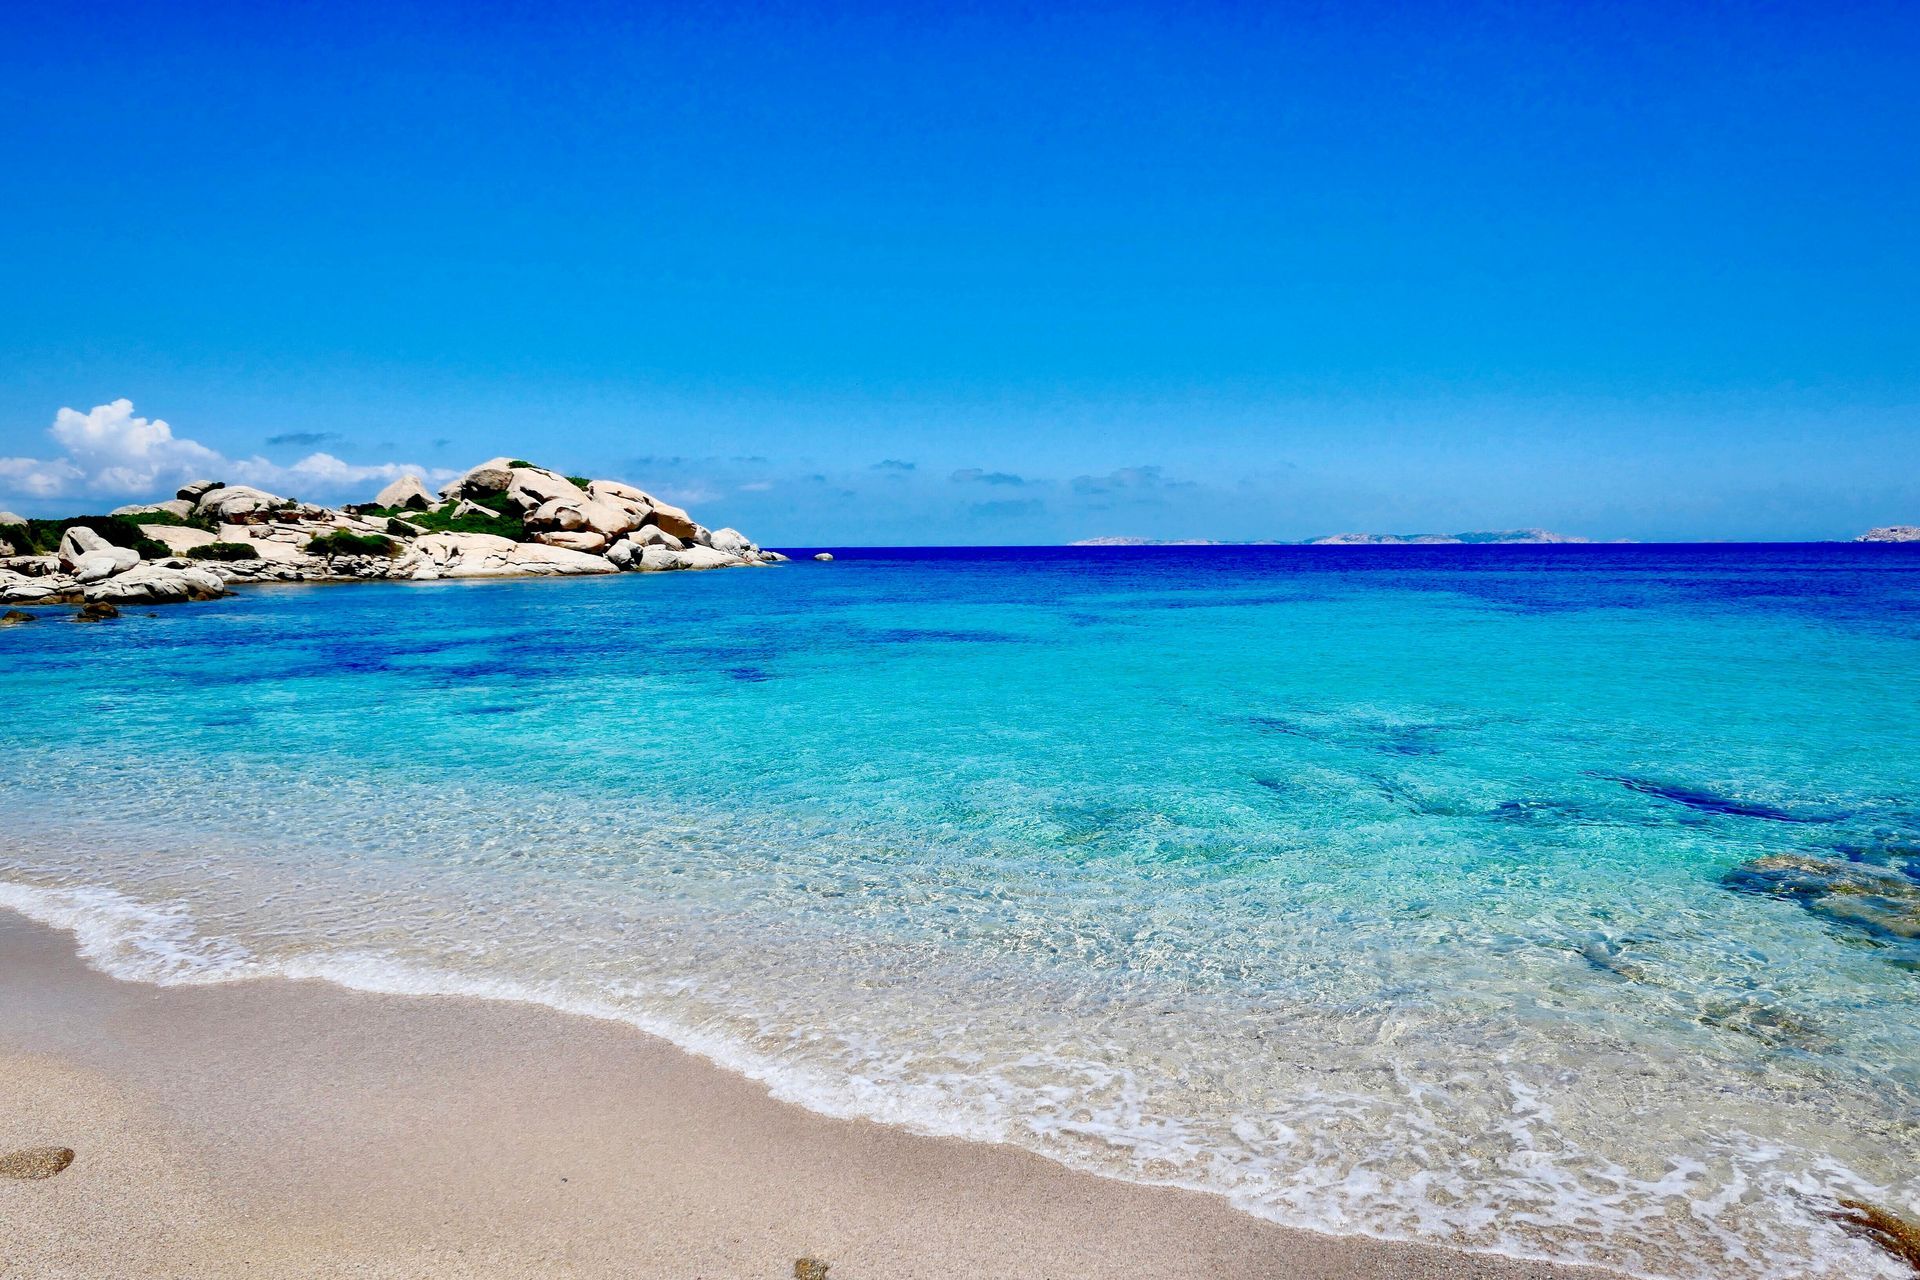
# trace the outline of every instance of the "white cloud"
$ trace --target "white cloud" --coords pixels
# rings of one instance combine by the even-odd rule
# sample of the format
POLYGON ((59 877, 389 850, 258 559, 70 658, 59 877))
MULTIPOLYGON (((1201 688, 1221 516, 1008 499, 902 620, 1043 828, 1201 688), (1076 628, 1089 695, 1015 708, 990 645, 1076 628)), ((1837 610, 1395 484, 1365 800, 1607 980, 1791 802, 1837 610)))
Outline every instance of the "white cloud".
POLYGON ((199 478, 220 479, 274 490, 301 487, 332 497, 376 481, 383 483, 410 473, 434 482, 452 477, 452 472, 402 463, 353 464, 319 451, 286 466, 257 455, 234 460, 196 441, 175 436, 167 421, 135 416, 132 403, 124 397, 86 412, 61 407, 47 433, 64 454, 48 460, 20 457, 0 458, 0 492, 43 498, 82 494, 122 497, 167 496, 184 481, 199 478))
POLYGON ((0 458, 0 492, 19 493, 37 497, 55 496, 65 491, 85 474, 65 459, 46 461, 23 457, 0 458))

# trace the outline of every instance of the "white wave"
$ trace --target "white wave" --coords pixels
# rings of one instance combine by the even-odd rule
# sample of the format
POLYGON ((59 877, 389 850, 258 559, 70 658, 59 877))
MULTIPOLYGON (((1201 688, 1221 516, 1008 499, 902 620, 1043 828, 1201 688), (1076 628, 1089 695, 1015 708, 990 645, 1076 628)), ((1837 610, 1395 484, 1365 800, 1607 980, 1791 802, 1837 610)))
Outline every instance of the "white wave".
POLYGON ((640 988, 587 992, 559 981, 533 982, 427 964, 364 947, 264 958, 236 940, 202 935, 185 903, 152 904, 100 886, 49 888, 0 880, 0 907, 71 934, 84 961, 118 979, 171 987, 269 979, 320 981, 361 993, 521 1002, 633 1027, 763 1085, 773 1097, 829 1116, 878 1122, 919 1134, 1014 1144, 1080 1170, 1130 1181, 1222 1195, 1239 1211, 1288 1227, 1332 1235, 1449 1246, 1530 1261, 1595 1264, 1648 1280, 1719 1280, 1736 1275, 1771 1280, 1816 1276, 1895 1280, 1905 1273, 1882 1254, 1827 1222, 1818 1209, 1839 1191, 1873 1199, 1886 1191, 1830 1161, 1811 1174, 1791 1172, 1777 1148, 1735 1133, 1715 1155, 1726 1171, 1713 1196, 1696 1195, 1703 1164, 1677 1159, 1658 1178, 1646 1179, 1565 1144, 1551 1109, 1518 1074, 1505 1081, 1512 1113, 1492 1126, 1508 1150, 1478 1175, 1436 1163, 1409 1177, 1385 1174, 1409 1154, 1386 1130, 1442 1135, 1446 1118, 1409 1083, 1402 1111, 1384 1117, 1379 1098, 1309 1091, 1296 1097, 1285 1116, 1242 1115, 1230 1125, 1231 1147, 1204 1125, 1153 1112, 1134 1072, 1112 1062, 1038 1051, 994 1062, 976 1055, 959 1070, 928 1070, 883 1043, 768 1027, 772 1041, 835 1041, 837 1052, 808 1060, 751 1047, 737 1034, 672 1018, 648 1008, 640 988), (1727 1210, 1755 1197, 1796 1201, 1805 1207, 1808 1229, 1798 1248, 1761 1246, 1722 1225, 1727 1210), (1698 1251, 1649 1259, 1634 1240, 1678 1214, 1720 1253, 1715 1266, 1698 1251), (1547 1228, 1554 1245, 1545 1249, 1515 1228, 1547 1228), (1353 1134, 1373 1134, 1374 1150, 1353 1151, 1353 1134))

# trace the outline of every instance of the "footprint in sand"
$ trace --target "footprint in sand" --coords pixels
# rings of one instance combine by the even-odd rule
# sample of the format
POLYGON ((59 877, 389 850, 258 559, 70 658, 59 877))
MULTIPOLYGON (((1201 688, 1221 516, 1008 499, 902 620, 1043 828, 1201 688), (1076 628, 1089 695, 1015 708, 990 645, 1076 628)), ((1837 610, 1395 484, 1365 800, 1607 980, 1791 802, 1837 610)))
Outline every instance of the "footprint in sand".
POLYGON ((37 1147, 14 1151, 0 1156, 0 1177, 24 1180, 44 1180, 59 1174, 72 1164, 76 1154, 71 1148, 57 1147, 37 1147))

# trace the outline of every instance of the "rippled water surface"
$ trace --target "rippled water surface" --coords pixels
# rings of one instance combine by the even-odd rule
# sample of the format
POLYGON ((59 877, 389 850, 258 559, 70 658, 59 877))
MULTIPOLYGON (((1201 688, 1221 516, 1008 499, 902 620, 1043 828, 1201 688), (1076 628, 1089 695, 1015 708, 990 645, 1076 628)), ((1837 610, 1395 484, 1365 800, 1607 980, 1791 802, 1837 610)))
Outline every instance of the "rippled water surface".
POLYGON ((1221 1191, 1250 1212, 1290 1224, 1604 1263, 1655 1276, 1898 1275, 1827 1216, 1836 1196, 1920 1212, 1920 550, 1895 546, 1082 550, 847 553, 834 565, 590 580, 268 589, 88 627, 49 620, 0 632, 0 902, 77 930, 90 959, 124 978, 196 983, 291 973, 379 989, 495 993, 623 1019, 674 1038, 821 1110, 1025 1145, 1082 1168, 1221 1191))

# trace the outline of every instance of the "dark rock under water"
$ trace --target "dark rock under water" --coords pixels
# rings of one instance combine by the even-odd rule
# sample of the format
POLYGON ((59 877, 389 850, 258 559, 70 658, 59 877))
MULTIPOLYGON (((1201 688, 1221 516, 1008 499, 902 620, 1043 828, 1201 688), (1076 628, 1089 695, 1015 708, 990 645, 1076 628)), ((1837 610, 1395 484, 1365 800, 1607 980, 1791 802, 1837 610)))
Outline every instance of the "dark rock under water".
POLYGON ((1607 780, 1616 782, 1636 792, 1674 803, 1699 812, 1795 824, 1825 824, 1844 820, 1849 815, 1833 812, 1786 809, 1762 802, 1745 801, 1684 784, 1671 784, 1634 776, 1594 774, 1607 780))
POLYGON ((1901 944, 1920 944, 1920 881, 1895 869, 1868 863, 1795 854, 1772 854, 1745 862, 1725 874, 1720 883, 1736 892, 1775 897, 1791 901, 1836 925, 1860 935, 1901 944))

